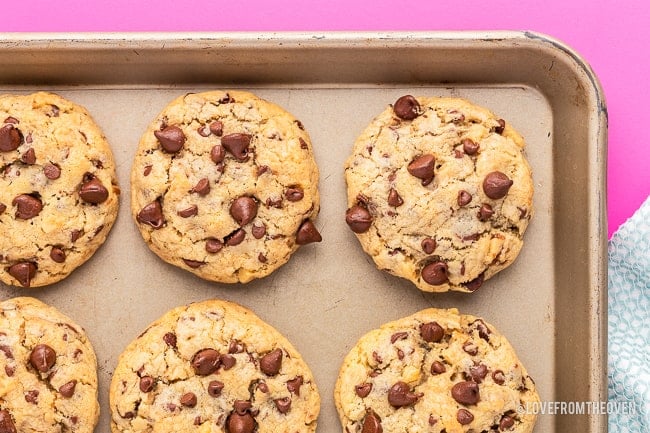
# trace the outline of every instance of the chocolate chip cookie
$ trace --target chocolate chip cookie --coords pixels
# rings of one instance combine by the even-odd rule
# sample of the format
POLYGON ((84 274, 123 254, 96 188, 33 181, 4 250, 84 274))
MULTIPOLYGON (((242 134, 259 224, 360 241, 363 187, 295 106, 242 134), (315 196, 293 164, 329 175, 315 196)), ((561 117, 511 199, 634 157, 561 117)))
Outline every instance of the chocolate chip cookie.
POLYGON ((462 99, 406 96, 400 98, 376 118, 358 138, 345 167, 348 195, 346 222, 379 268, 412 281, 421 290, 430 292, 457 291, 471 292, 477 290, 483 282, 514 262, 523 244, 523 236, 532 214, 533 181, 530 168, 523 154, 524 140, 510 125, 487 110, 462 99))
POLYGON ((132 212, 142 235, 152 250, 164 260, 208 280, 227 283, 244 282, 266 276, 285 263, 299 246, 322 240, 313 220, 319 212, 318 171, 313 156, 309 137, 301 123, 283 109, 250 93, 239 91, 214 91, 181 96, 164 109, 142 136, 132 171, 132 212))
POLYGON ((0 202, 0 281, 6 284, 32 287, 52 284, 64 278, 91 257, 105 240, 117 216, 119 196, 113 156, 102 132, 85 109, 55 94, 41 92, 29 95, 0 95, 0 202))
POLYGON ((393 433, 411 431, 439 433, 484 432, 532 432, 537 416, 522 409, 540 401, 533 382, 508 342, 492 325, 479 318, 468 315, 460 315, 456 309, 427 309, 410 316, 386 324, 362 337, 345 358, 335 389, 335 401, 344 432, 393 433))
POLYGON ((218 300, 211 300, 174 309, 149 326, 145 332, 129 345, 120 357, 110 388, 111 425, 113 433, 123 432, 180 431, 246 433, 303 433, 315 431, 321 401, 314 379, 308 367, 292 345, 278 332, 248 310, 238 305, 218 300))
POLYGON ((83 329, 56 309, 32 298, 22 297, 0 302, 0 431, 10 433, 61 432, 92 433, 99 417, 99 404, 97 398, 96 358, 92 347, 83 329))

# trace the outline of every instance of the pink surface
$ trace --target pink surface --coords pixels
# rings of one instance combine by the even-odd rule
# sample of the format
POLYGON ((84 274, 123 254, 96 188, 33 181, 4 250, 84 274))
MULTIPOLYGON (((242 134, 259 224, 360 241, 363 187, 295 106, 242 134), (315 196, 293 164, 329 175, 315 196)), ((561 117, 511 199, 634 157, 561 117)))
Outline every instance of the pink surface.
POLYGON ((646 80, 650 75, 650 56, 646 55, 650 40, 650 8, 644 0, 626 0, 618 2, 602 0, 553 0, 530 2, 518 0, 467 0, 460 2, 375 0, 371 1, 334 0, 313 2, 280 0, 272 1, 257 0, 241 1, 196 0, 189 2, 174 0, 114 0, 110 1, 62 0, 55 2, 40 0, 23 0, 3 3, 1 31, 46 31, 55 32, 88 31, 261 31, 388 30, 530 30, 547 34, 563 41, 580 53, 593 67, 604 88, 609 110, 608 209, 610 234, 635 211, 650 193, 650 145, 645 140, 645 126, 650 120, 649 87, 646 80))

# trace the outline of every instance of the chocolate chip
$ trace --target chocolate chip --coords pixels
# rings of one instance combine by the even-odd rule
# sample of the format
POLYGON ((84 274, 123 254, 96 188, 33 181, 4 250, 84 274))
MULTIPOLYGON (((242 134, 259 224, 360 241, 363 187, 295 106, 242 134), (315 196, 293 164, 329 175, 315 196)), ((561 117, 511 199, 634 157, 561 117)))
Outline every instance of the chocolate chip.
POLYGON ((4 121, 4 123, 17 124, 21 123, 19 121, 19 120, 14 117, 10 116, 8 116, 4 121))
POLYGON ((187 259, 182 259, 185 264, 189 267, 193 269, 196 269, 205 264, 205 262, 195 260, 187 259))
POLYGON ((197 133, 203 137, 208 137, 211 133, 209 129, 208 125, 203 125, 197 128, 197 133))
POLYGON ((304 193, 302 188, 301 187, 296 185, 297 186, 292 186, 288 188, 285 192, 285 197, 291 202, 295 202, 300 201, 304 197, 304 193))
POLYGON ((482 286, 484 279, 484 273, 481 273, 474 279, 468 282, 463 284, 470 292, 473 292, 477 290, 482 286))
POLYGON ((233 405, 235 412, 241 415, 251 412, 252 404, 250 401, 246 400, 235 400, 233 404, 233 405))
POLYGON ((299 137, 300 148, 305 150, 308 149, 308 145, 306 141, 301 137, 299 137))
POLYGON ((172 332, 169 332, 165 334, 164 333, 163 340, 168 346, 173 348, 177 348, 177 339, 176 334, 172 332))
POLYGON ((100 204, 108 200, 109 192, 99 179, 93 175, 87 173, 84 177, 84 181, 81 186, 79 192, 81 199, 88 203, 95 204, 100 204))
POLYGON ((163 129, 159 131, 157 130, 153 132, 155 136, 164 150, 169 153, 177 153, 182 149, 185 142, 186 138, 183 132, 180 127, 172 125, 173 126, 168 126, 163 129))
POLYGON ((466 425, 471 423, 474 419, 474 417, 471 412, 465 409, 462 408, 458 410, 456 417, 457 421, 462 425, 466 425))
POLYGON ((1 203, 0 204, 0 215, 6 211, 7 206, 5 204, 1 203))
POLYGON ((211 133, 217 136, 221 136, 223 132, 223 123, 220 121, 214 121, 209 125, 209 129, 211 133))
POLYGON ((71 231, 71 242, 73 243, 77 241, 84 233, 84 232, 85 231, 76 229, 71 231))
POLYGON ((183 218, 188 218, 192 216, 194 216, 198 214, 198 206, 196 205, 190 205, 190 206, 184 209, 177 211, 177 215, 178 215, 183 218))
POLYGON ((209 193, 211 189, 210 185, 209 180, 208 178, 201 178, 197 183, 190 191, 192 193, 196 193, 200 195, 201 196, 205 196, 209 193))
POLYGON ((483 203, 477 215, 479 219, 480 220, 484 222, 488 221, 492 216, 494 213, 492 208, 490 204, 484 203, 483 203))
POLYGON ((480 338, 486 341, 489 341, 489 336, 491 333, 491 331, 484 321, 482 319, 478 319, 471 323, 478 330, 479 336, 480 338))
POLYGON ((431 366, 431 367, 430 371, 432 375, 438 375, 443 373, 446 372, 446 368, 444 364, 442 362, 438 361, 434 361, 431 366))
POLYGON ((234 246, 238 245, 243 242, 244 238, 245 240, 246 232, 242 229, 241 228, 228 235, 224 240, 224 242, 226 246, 234 246))
POLYGON ((194 393, 190 392, 183 394, 180 399, 180 401, 181 405, 186 407, 193 408, 197 405, 197 397, 194 393))
POLYGON ((477 153, 479 149, 479 144, 468 138, 462 140, 462 143, 464 152, 468 155, 473 155, 477 153))
POLYGON ((275 404, 276 407, 280 413, 285 414, 290 410, 291 406, 291 399, 288 397, 282 397, 284 398, 275 399, 273 400, 275 404))
POLYGON ((277 348, 272 351, 264 355, 260 360, 260 368, 262 372, 269 376, 274 376, 278 374, 281 368, 282 364, 283 354, 281 348, 277 348))
POLYGON ((422 185, 425 186, 431 183, 434 177, 435 157, 430 154, 426 154, 418 157, 413 160, 407 167, 407 171, 413 176, 422 180, 422 185))
POLYGON ((289 392, 298 396, 300 395, 300 389, 304 382, 303 376, 298 376, 293 379, 289 380, 286 382, 287 388, 289 392))
POLYGON ((216 380, 212 380, 214 381, 209 382, 207 390, 209 395, 213 397, 217 397, 220 396, 222 391, 224 387, 224 383, 220 381, 216 380))
POLYGON ((36 160, 36 157, 35 152, 33 148, 31 148, 21 155, 21 161, 26 164, 31 165, 35 164, 36 160))
POLYGON ((395 102, 393 106, 393 110, 396 116, 404 120, 411 120, 416 118, 420 113, 420 105, 417 100, 412 95, 406 95, 401 97, 395 102))
POLYGON ((38 400, 39 392, 38 390, 28 390, 24 395, 25 400, 29 403, 34 404, 38 404, 38 400))
POLYGON ((48 371, 55 364, 56 360, 56 352, 49 346, 45 344, 40 344, 35 346, 30 355, 30 364, 37 370, 44 373, 48 371))
POLYGON ((236 358, 233 356, 229 354, 222 354, 220 357, 220 361, 223 366, 224 370, 228 370, 235 366, 236 362, 236 358))
POLYGON ((13 277, 24 287, 30 287, 31 281, 35 276, 37 268, 36 263, 32 262, 19 262, 9 267, 8 272, 13 277))
POLYGON ((10 347, 5 345, 0 345, 0 352, 2 352, 7 359, 14 359, 14 357, 10 347))
POLYGON ((434 425, 438 422, 438 418, 437 420, 433 415, 430 415, 428 421, 429 425, 433 426, 434 425))
POLYGON ((51 163, 48 163, 44 165, 43 170, 46 177, 47 178, 51 180, 54 180, 59 178, 61 174, 61 170, 59 166, 55 164, 51 163))
POLYGON ((15 216, 16 218, 25 220, 30 219, 35 217, 39 214, 43 207, 43 205, 40 199, 32 195, 28 194, 22 194, 15 197, 11 203, 17 207, 15 216))
POLYGON ((234 133, 226 135, 221 138, 221 145, 229 152, 240 162, 244 162, 249 159, 248 150, 252 136, 248 134, 238 133, 234 133))
POLYGON ((267 263, 267 258, 264 254, 260 252, 258 255, 258 261, 262 263, 267 263))
POLYGON ((0 433, 17 433, 15 425, 10 414, 7 410, 3 409, 0 412, 0 433))
POLYGON ((230 207, 230 214, 237 223, 241 226, 243 226, 249 223, 256 217, 258 209, 257 203, 252 197, 242 196, 235 199, 232 203, 230 207))
POLYGON ((202 423, 201 416, 196 416, 193 423, 194 426, 200 426, 202 423))
POLYGON ((211 150, 210 156, 212 161, 216 164, 222 163, 225 158, 225 150, 223 146, 219 145, 215 145, 211 150))
POLYGON ((309 220, 305 220, 301 225, 298 230, 296 234, 296 243, 299 245, 304 245, 316 242, 322 242, 322 237, 313 222, 309 220))
POLYGON ((155 384, 155 381, 153 377, 149 376, 144 376, 140 378, 139 384, 139 388, 142 392, 146 393, 150 392, 153 388, 155 384))
POLYGON ((50 253, 50 257, 53 261, 57 263, 61 263, 65 262, 66 256, 66 255, 62 248, 56 246, 51 249, 50 253))
POLYGON ((488 369, 486 365, 483 364, 479 364, 471 367, 470 366, 469 373, 473 381, 477 383, 482 383, 483 380, 486 376, 488 372, 488 369))
POLYGON ((391 188, 389 191, 388 198, 388 204, 393 207, 397 207, 401 206, 404 202, 402 198, 395 189, 391 188))
POLYGON ((373 351, 372 356, 374 360, 375 360, 377 364, 381 364, 383 362, 383 358, 376 352, 378 351, 373 351))
POLYGON ((5 372, 8 377, 13 377, 15 371, 14 367, 7 365, 5 365, 5 372))
POLYGON ((361 433, 383 433, 383 428, 381 424, 381 419, 374 411, 370 410, 366 415, 363 422, 361 433))
POLYGON ((408 337, 408 333, 406 332, 396 332, 398 333, 394 333, 391 337, 391 342, 393 345, 396 341, 405 339, 408 337))
POLYGON ((144 207, 138 214, 136 218, 138 222, 143 224, 147 224, 151 226, 155 229, 158 229, 162 227, 164 223, 162 208, 161 204, 159 200, 155 200, 144 207))
POLYGON ((478 351, 478 347, 473 343, 468 341, 464 343, 462 347, 465 352, 472 356, 473 356, 477 355, 478 351))
POLYGON ((511 417, 507 415, 504 415, 501 419, 499 423, 499 429, 500 431, 504 431, 509 429, 513 427, 515 423, 515 420, 511 417))
POLYGON ((445 334, 445 330, 437 322, 433 321, 434 322, 423 323, 420 327, 420 334, 423 339, 427 342, 431 342, 436 343, 441 341, 445 334))
POLYGON ((47 115, 50 117, 59 117, 60 112, 60 108, 59 107, 55 105, 51 105, 50 107, 51 110, 49 114, 47 115))
POLYGON ((495 127, 495 132, 498 134, 502 134, 504 131, 506 124, 505 120, 501 119, 498 119, 497 122, 498 122, 498 126, 495 127))
POLYGON ((396 408, 398 408, 415 404, 422 394, 417 394, 411 391, 409 385, 404 382, 400 381, 392 386, 388 392, 388 400, 390 405, 396 408))
POLYGON ((265 173, 269 172, 271 171, 269 166, 265 165, 262 165, 257 168, 256 176, 259 177, 265 173))
POLYGON ((503 385, 505 383, 506 379, 506 378, 503 371, 501 370, 495 370, 491 375, 493 381, 499 385, 503 385))
POLYGON ((477 404, 480 399, 479 387, 477 383, 469 381, 457 382, 452 388, 451 393, 452 397, 459 403, 465 405, 473 405, 477 404))
POLYGON ((0 151, 5 152, 16 150, 23 142, 23 136, 19 129, 15 128, 12 124, 8 124, 0 128, 0 151))
POLYGON ((447 264, 443 262, 434 262, 427 265, 422 269, 421 273, 422 279, 426 282, 431 285, 440 285, 446 283, 448 280, 447 270, 448 270, 447 264))
POLYGON ((207 252, 212 253, 216 253, 220 251, 223 248, 224 244, 219 240, 215 238, 210 238, 206 240, 205 248, 207 252))
POLYGON ((251 230, 253 236, 257 239, 259 239, 263 237, 266 233, 266 226, 262 223, 254 223, 251 230))
POLYGON ((360 234, 368 231, 371 226, 373 219, 369 211, 364 207, 356 205, 346 210, 346 222, 353 232, 360 234))
POLYGON ((459 207, 463 207, 470 203, 472 199, 472 195, 468 192, 464 190, 462 190, 458 192, 457 201, 457 203, 459 207))
POLYGON ((264 393, 268 393, 269 391, 268 385, 265 382, 261 381, 257 383, 257 387, 260 391, 264 393))
POLYGON ((77 380, 73 380, 68 382, 61 386, 58 390, 61 395, 66 398, 71 398, 74 394, 77 382, 77 380))
POLYGON ((490 173, 484 178, 483 185, 483 190, 488 197, 492 199, 500 199, 506 196, 510 188, 513 184, 513 182, 507 175, 499 171, 495 171, 490 173))
POLYGON ((426 254, 432 254, 435 249, 437 245, 436 241, 432 238, 430 237, 429 237, 422 239, 421 246, 423 250, 426 254))
POLYGON ((355 386, 355 392, 359 397, 364 398, 368 396, 371 391, 373 387, 373 383, 364 383, 355 386))
POLYGON ((220 354, 216 350, 212 349, 203 349, 195 353, 193 357, 192 356, 191 364, 196 374, 200 376, 207 376, 217 371, 219 367, 220 361, 220 354))
POLYGON ((234 412, 229 415, 226 422, 227 428, 227 433, 254 433, 256 426, 256 422, 251 414, 247 413, 243 415, 234 412))

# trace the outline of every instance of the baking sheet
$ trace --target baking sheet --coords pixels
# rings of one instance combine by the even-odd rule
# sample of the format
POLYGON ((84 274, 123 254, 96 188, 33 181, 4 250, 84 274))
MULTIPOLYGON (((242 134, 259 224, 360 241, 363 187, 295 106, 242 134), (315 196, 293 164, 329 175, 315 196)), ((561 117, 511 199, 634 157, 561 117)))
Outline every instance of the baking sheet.
MULTIPOLYGON (((606 119, 598 85, 571 53, 543 37, 518 33, 477 35, 468 33, 449 35, 215 35, 190 38, 173 35, 134 35, 64 38, 5 35, 0 54, 11 63, 0 66, 0 91, 9 92, 54 91, 86 107, 104 131, 114 152, 122 195, 119 217, 106 243, 93 258, 60 284, 31 290, 0 286, 0 298, 30 294, 57 307, 86 329, 98 355, 101 415, 96 433, 109 433, 108 385, 121 350, 151 322, 175 306, 215 297, 237 302, 251 309, 289 338, 312 368, 323 399, 318 433, 341 431, 331 395, 342 358, 361 335, 381 324, 431 306, 459 308, 461 312, 482 316, 507 336, 537 385, 542 401, 605 401, 606 295, 604 256, 604 154, 606 119), (512 124, 527 140, 526 154, 533 169, 536 212, 525 236, 525 245, 517 261, 472 294, 423 294, 410 283, 377 270, 343 220, 346 206, 343 164, 357 135, 385 106, 403 94, 464 97, 489 108, 512 124), (130 215, 130 167, 141 133, 162 108, 177 95, 220 88, 246 89, 280 105, 300 119, 311 136, 320 172, 321 212, 316 222, 324 242, 302 247, 286 265, 267 278, 244 285, 212 284, 164 263, 148 250, 130 215), (406 54, 414 47, 431 58, 452 52, 448 80, 429 69, 439 61, 406 54), (503 69, 522 69, 502 76, 490 65, 495 55, 510 59, 503 69), (532 51, 546 67, 527 74, 526 56, 532 51), (367 67, 369 72, 338 64, 354 58, 367 67), (202 75, 209 61, 221 63, 214 76, 202 75), (252 77, 250 73, 265 66, 269 74, 252 77), (376 76, 384 61, 384 76, 376 76), (206 59, 206 49, 215 56, 206 59)), ((536 432, 607 431, 604 417, 540 415, 536 432)))

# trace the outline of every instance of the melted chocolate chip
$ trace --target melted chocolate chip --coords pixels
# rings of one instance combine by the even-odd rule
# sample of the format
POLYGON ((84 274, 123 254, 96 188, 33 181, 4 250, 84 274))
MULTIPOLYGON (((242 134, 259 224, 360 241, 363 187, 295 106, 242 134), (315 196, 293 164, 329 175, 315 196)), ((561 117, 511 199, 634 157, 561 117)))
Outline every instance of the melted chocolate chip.
POLYGON ((446 368, 444 364, 442 362, 438 361, 434 361, 431 366, 431 367, 430 371, 432 375, 438 375, 443 373, 446 372, 446 368))
POLYGON ((499 385, 503 385, 505 383, 506 379, 506 378, 503 371, 501 370, 495 370, 491 375, 493 381, 499 385))
POLYGON ((34 368, 40 372, 44 373, 48 371, 55 364, 56 360, 56 352, 49 346, 45 344, 40 344, 35 346, 30 355, 30 363, 34 368))
POLYGON ((66 258, 66 255, 62 248, 56 246, 51 249, 50 253, 50 257, 53 261, 57 263, 61 263, 65 262, 66 258))
POLYGON ((363 398, 367 397, 370 393, 373 387, 373 383, 364 383, 355 386, 355 392, 359 397, 363 398))
POLYGON ((427 237, 422 240, 421 245, 423 251, 427 254, 432 254, 435 249, 437 245, 436 241, 432 238, 431 237, 427 237))
POLYGON ((211 150, 210 156, 212 161, 216 164, 222 163, 225 158, 225 150, 223 146, 219 145, 215 145, 211 150))
POLYGON ((483 364, 479 364, 471 367, 470 366, 469 373, 473 381, 477 383, 482 383, 483 380, 486 376, 488 372, 488 369, 486 365, 483 364))
POLYGON ((6 119, 5 117, 4 123, 17 124, 21 123, 20 122, 19 120, 14 117, 10 116, 9 115, 6 119))
POLYGON ((173 126, 168 126, 163 129, 159 131, 157 130, 153 132, 155 136, 164 150, 169 153, 177 153, 182 149, 185 142, 186 138, 182 130, 177 126, 171 125, 173 126))
POLYGON ((468 192, 464 190, 462 190, 458 192, 457 201, 457 203, 459 207, 463 207, 470 203, 472 199, 472 195, 468 192))
POLYGON ((161 228, 164 224, 162 208, 161 204, 159 200, 155 200, 144 207, 138 214, 136 219, 139 223, 143 224, 147 224, 151 226, 155 229, 161 228))
POLYGON ((484 222, 488 221, 492 216, 494 213, 492 208, 491 205, 487 204, 488 203, 483 203, 477 215, 479 219, 480 220, 484 222))
POLYGON ((61 170, 59 166, 57 164, 49 163, 44 165, 43 170, 46 177, 47 178, 51 180, 55 180, 59 178, 61 174, 61 170))
POLYGON ((192 205, 184 209, 177 211, 177 215, 178 215, 183 218, 188 218, 192 216, 194 216, 198 214, 198 206, 196 205, 192 205))
POLYGON ((430 154, 426 154, 418 157, 411 162, 407 167, 407 171, 413 176, 420 179, 423 186, 430 184, 433 180, 434 176, 435 161, 435 157, 430 154))
POLYGON ((32 195, 28 194, 22 194, 15 197, 12 202, 12 205, 16 206, 17 208, 15 215, 16 218, 25 220, 33 218, 37 216, 41 211, 43 207, 42 201, 38 198, 32 195))
POLYGON ((417 394, 411 391, 409 385, 404 382, 399 381, 392 386, 388 392, 388 400, 390 405, 396 408, 398 408, 415 404, 422 394, 417 394))
POLYGON ((273 400, 275 404, 276 407, 280 413, 285 414, 290 410, 291 406, 291 399, 288 397, 282 397, 284 398, 275 399, 273 400))
POLYGON ((261 381, 257 383, 257 389, 264 393, 268 393, 269 391, 268 385, 265 382, 261 381))
POLYGON ((74 394, 77 382, 77 380, 73 380, 68 382, 61 386, 58 390, 61 395, 66 398, 71 398, 74 394))
POLYGON ((434 343, 440 342, 443 338, 445 334, 445 330, 437 322, 433 321, 434 322, 423 323, 420 327, 420 334, 423 340, 434 343))
POLYGON ((392 344, 400 340, 406 339, 408 337, 408 333, 406 332, 398 332, 391 335, 391 340, 390 340, 392 344))
POLYGON ((154 378, 150 376, 144 376, 140 378, 139 384, 139 388, 142 392, 147 393, 151 391, 154 388, 155 382, 154 378))
POLYGON ((513 184, 513 181, 505 174, 498 171, 494 171, 485 176, 483 183, 483 190, 486 195, 487 196, 492 199, 500 199, 506 196, 510 188, 513 184))
POLYGON ((381 424, 381 420, 377 414, 374 411, 370 410, 366 415, 363 421, 362 430, 361 428, 361 433, 383 433, 383 428, 381 424))
POLYGON ((196 193, 200 196, 205 196, 209 193, 211 189, 210 185, 209 180, 208 178, 201 178, 197 183, 190 191, 192 193, 196 193))
POLYGON ((197 397, 194 393, 190 392, 183 394, 180 399, 180 401, 181 405, 186 407, 193 408, 197 405, 197 397))
POLYGON ((221 136, 223 133, 223 123, 220 121, 214 121, 209 125, 209 129, 211 133, 217 136, 221 136))
POLYGON ((264 355, 260 360, 260 368, 262 372, 269 376, 274 376, 278 374, 281 368, 282 364, 283 354, 281 349, 278 348, 264 355))
POLYGON ((200 376, 207 376, 217 371, 219 367, 220 363, 220 354, 216 350, 212 349, 203 349, 194 354, 191 361, 191 364, 196 374, 200 376))
POLYGON ((243 242, 244 238, 245 240, 246 232, 242 229, 241 228, 228 235, 224 240, 224 242, 226 246, 234 246, 238 245, 243 242))
POLYGON ((34 404, 38 404, 38 400, 39 392, 38 390, 28 390, 24 395, 25 400, 29 403, 34 404))
POLYGON ((482 319, 478 319, 471 323, 478 330, 479 336, 480 338, 486 341, 489 341, 489 336, 491 333, 491 331, 484 321, 482 319))
POLYGON ((297 186, 292 186, 288 188, 285 192, 285 197, 286 197, 288 201, 293 202, 301 201, 304 196, 304 192, 302 188, 301 187, 296 185, 297 186))
POLYGON ((224 383, 220 381, 216 380, 212 380, 214 381, 209 382, 207 390, 209 395, 213 397, 217 397, 220 396, 222 391, 224 387, 224 383))
POLYGON ((466 409, 462 408, 458 410, 456 417, 457 421, 462 425, 466 425, 471 423, 474 419, 474 417, 471 412, 466 409))
POLYGON ((397 207, 402 206, 404 202, 402 198, 395 189, 391 188, 389 191, 388 198, 388 204, 393 207, 397 207))
POLYGON ((298 396, 300 395, 300 389, 304 382, 303 376, 298 376, 293 379, 287 381, 286 385, 289 392, 298 396))
POLYGON ((172 332, 169 332, 165 334, 164 333, 163 340, 168 346, 173 348, 177 348, 177 339, 176 334, 172 332))
POLYGON ((256 217, 258 209, 257 203, 252 197, 242 196, 235 199, 232 203, 230 207, 230 214, 237 223, 241 226, 243 226, 249 223, 256 217))
POLYGON ((472 356, 474 356, 478 354, 478 347, 473 343, 468 341, 464 343, 462 347, 465 352, 472 356))
POLYGON ((15 371, 14 367, 7 365, 5 367, 5 372, 8 377, 13 377, 15 371))
POLYGON ((422 269, 421 273, 422 279, 426 282, 431 285, 440 285, 446 283, 448 280, 447 270, 448 270, 447 264, 443 262, 434 262, 427 265, 422 269))
POLYGON ((504 132, 506 124, 505 120, 501 119, 498 119, 497 122, 498 122, 498 126, 494 127, 496 128, 494 129, 497 134, 501 134, 504 132))
POLYGON ((260 252, 258 255, 258 261, 262 263, 267 263, 267 256, 260 252))
POLYGON ((8 124, 0 128, 0 151, 5 152, 16 150, 23 142, 23 136, 19 129, 15 128, 12 124, 8 124))
POLYGON ((72 244, 73 243, 75 242, 85 233, 83 232, 85 231, 76 229, 71 231, 71 235, 70 235, 72 244))
POLYGON ((479 148, 479 144, 468 138, 462 140, 463 149, 466 154, 469 155, 474 155, 478 152, 479 148))
POLYGON ((505 431, 513 427, 515 423, 515 420, 511 417, 507 415, 504 415, 501 419, 499 423, 499 430, 501 431, 505 431))
POLYGON ((208 253, 216 253, 222 250, 224 246, 224 245, 221 241, 215 238, 210 238, 206 240, 205 249, 208 253))
POLYGON ((220 357, 220 361, 224 369, 224 370, 228 370, 234 367, 236 363, 236 358, 233 356, 229 354, 222 354, 220 357))
POLYGON ((393 110, 396 116, 404 120, 411 120, 416 118, 420 113, 420 105, 417 100, 412 95, 406 95, 401 97, 395 102, 393 106, 393 110))
POLYGON ((308 145, 306 141, 301 137, 299 137, 300 148, 304 150, 308 149, 308 145))
POLYGON ((480 399, 479 387, 477 383, 469 381, 457 382, 452 388, 451 393, 452 397, 459 403, 465 405, 473 405, 477 404, 480 399))
POLYGON ((193 269, 196 269, 200 267, 205 264, 205 262, 194 260, 182 258, 183 262, 189 267, 193 269))
POLYGON ((30 287, 31 281, 35 276, 37 268, 36 263, 32 262, 19 262, 9 267, 8 272, 13 277, 24 287, 30 287))
POLYGON ((309 220, 307 220, 302 223, 297 232, 296 237, 296 243, 299 245, 304 245, 316 242, 322 242, 322 237, 313 222, 309 220))
POLYGON ((266 233, 266 226, 262 223, 255 223, 252 228, 251 231, 253 236, 257 239, 261 239, 266 233))
POLYGON ((346 210, 346 222, 353 232, 360 234, 365 232, 369 230, 371 226, 373 219, 369 211, 364 207, 356 205, 346 210))
POLYGON ((226 135, 221 138, 221 145, 229 152, 240 162, 244 162, 249 159, 248 150, 252 136, 248 134, 238 133, 234 133, 226 135))
POLYGON ((6 211, 7 206, 5 204, 1 203, 0 204, 0 215, 6 211))
POLYGON ((480 273, 478 277, 468 282, 463 284, 469 291, 473 292, 477 290, 482 286, 484 279, 484 273, 480 273))
POLYGON ((13 353, 10 347, 5 345, 0 345, 0 352, 2 352, 7 359, 14 359, 13 353))
POLYGON ((25 153, 21 155, 21 161, 26 164, 31 165, 35 164, 36 160, 36 157, 35 152, 33 148, 29 148, 25 153))

